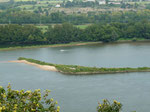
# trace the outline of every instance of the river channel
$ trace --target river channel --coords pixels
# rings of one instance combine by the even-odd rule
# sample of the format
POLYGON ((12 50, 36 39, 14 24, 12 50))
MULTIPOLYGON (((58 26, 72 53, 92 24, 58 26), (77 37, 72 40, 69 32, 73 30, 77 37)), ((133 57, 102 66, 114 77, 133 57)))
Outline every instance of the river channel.
POLYGON ((96 107, 98 106, 98 102, 102 102, 102 99, 107 99, 112 102, 114 98, 115 99, 123 104, 123 112, 129 112, 133 111, 142 112, 148 112, 150 103, 150 72, 130 73, 107 74, 85 75, 67 75, 56 72, 42 70, 34 66, 28 65, 21 63, 8 63, 7 61, 13 60, 17 60, 18 57, 22 57, 31 58, 47 62, 61 64, 65 64, 101 67, 143 67, 145 66, 150 67, 150 42, 136 42, 132 43, 116 43, 93 45, 80 46, 64 47, 57 47, 26 49, 22 49, 7 51, 0 51, 0 85, 6 87, 10 83, 12 84, 12 88, 18 90, 23 89, 27 90, 42 89, 51 89, 50 99, 52 97, 57 100, 60 107, 61 112, 96 112, 96 107))

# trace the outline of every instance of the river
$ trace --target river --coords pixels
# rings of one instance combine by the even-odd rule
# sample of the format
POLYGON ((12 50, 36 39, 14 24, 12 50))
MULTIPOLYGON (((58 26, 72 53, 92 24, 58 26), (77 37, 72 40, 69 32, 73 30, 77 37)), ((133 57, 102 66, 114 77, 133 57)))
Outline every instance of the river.
POLYGON ((21 49, 9 51, 0 51, 0 85, 6 87, 10 82, 13 89, 29 89, 33 90, 39 88, 43 90, 45 89, 49 89, 52 91, 49 98, 53 97, 57 101, 61 108, 61 112, 96 112, 96 108, 98 105, 98 101, 102 102, 102 99, 109 99, 112 103, 113 99, 115 99, 123 104, 123 112, 129 112, 133 111, 142 112, 148 112, 150 103, 150 72, 134 73, 125 73, 111 74, 83 75, 77 75, 79 76, 71 75, 65 75, 57 72, 45 71, 39 69, 33 66, 20 63, 8 63, 7 61, 13 60, 17 60, 18 57, 23 57, 36 59, 47 62, 62 64, 68 64, 88 66, 105 67, 141 67, 145 66, 150 67, 150 43, 146 42, 137 42, 133 43, 116 43, 93 45, 79 46, 65 47, 43 48, 25 49, 21 49))

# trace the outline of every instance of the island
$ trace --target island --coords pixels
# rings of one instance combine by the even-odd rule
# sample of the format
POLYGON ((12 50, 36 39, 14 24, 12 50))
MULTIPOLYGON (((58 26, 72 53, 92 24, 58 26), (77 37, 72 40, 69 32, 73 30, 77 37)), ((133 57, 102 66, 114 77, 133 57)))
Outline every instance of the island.
POLYGON ((24 63, 39 67, 40 68, 44 70, 46 70, 58 72, 65 74, 83 75, 89 74, 93 75, 91 74, 108 74, 121 73, 138 72, 150 72, 150 67, 142 67, 132 68, 128 67, 122 68, 106 68, 100 67, 102 68, 94 67, 88 67, 76 65, 68 65, 58 64, 48 63, 41 61, 29 58, 19 57, 17 61, 9 61, 12 62, 24 63))

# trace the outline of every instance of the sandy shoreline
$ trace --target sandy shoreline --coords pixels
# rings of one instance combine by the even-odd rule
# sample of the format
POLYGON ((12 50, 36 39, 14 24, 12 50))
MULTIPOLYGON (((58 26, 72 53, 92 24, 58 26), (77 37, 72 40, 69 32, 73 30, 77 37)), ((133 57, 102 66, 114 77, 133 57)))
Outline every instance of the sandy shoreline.
POLYGON ((29 62, 25 60, 16 60, 12 61, 8 61, 8 62, 17 63, 24 63, 30 65, 35 66, 43 70, 49 71, 53 71, 57 72, 58 70, 53 66, 45 65, 41 65, 34 63, 29 62))

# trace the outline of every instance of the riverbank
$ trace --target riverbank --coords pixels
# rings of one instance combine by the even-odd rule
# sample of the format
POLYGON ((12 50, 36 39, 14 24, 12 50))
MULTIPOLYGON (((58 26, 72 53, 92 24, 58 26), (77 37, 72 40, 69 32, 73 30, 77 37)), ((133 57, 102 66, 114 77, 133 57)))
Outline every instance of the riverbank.
POLYGON ((116 42, 120 43, 124 43, 135 42, 150 42, 150 39, 139 38, 135 38, 127 39, 121 38, 116 41, 116 42))
POLYGON ((16 61, 8 61, 10 62, 23 63, 35 66, 40 68, 44 70, 46 70, 58 72, 65 74, 81 75, 94 74, 107 74, 122 73, 137 72, 150 72, 150 67, 146 67, 130 68, 129 67, 123 68, 101 68, 93 67, 89 67, 74 65, 66 65, 58 64, 48 63, 37 60, 26 58, 21 57, 16 61))
POLYGON ((57 44, 43 45, 37 45, 25 46, 21 46, 7 47, 0 48, 0 51, 14 50, 19 49, 25 49, 38 48, 54 47, 61 47, 74 46, 90 45, 100 44, 103 42, 71 42, 73 43, 61 44, 57 44))
MULTIPOLYGON (((73 46, 77 46, 90 45, 103 44, 103 42, 99 42, 101 41, 97 42, 75 42, 64 44, 57 44, 43 45, 38 45, 24 46, 14 46, 8 47, 10 46, 4 47, 0 47, 0 51, 17 50, 15 49, 24 49, 39 48, 54 47, 64 47, 73 46)), ((124 43, 139 42, 150 42, 150 39, 145 39, 142 38, 138 39, 120 39, 114 42, 109 42, 112 43, 124 43)))

